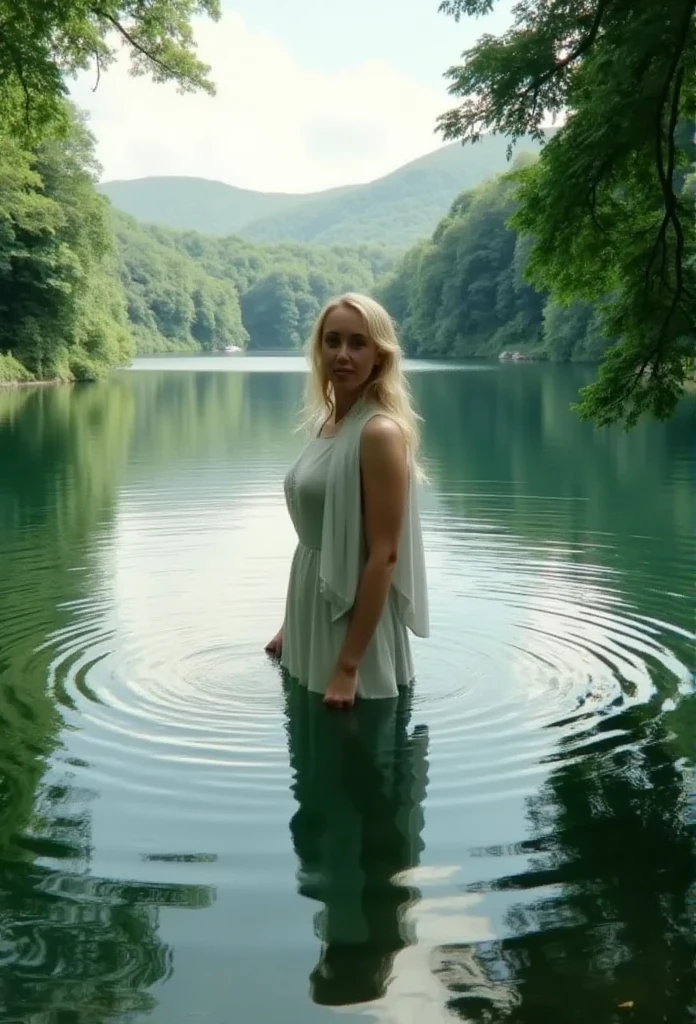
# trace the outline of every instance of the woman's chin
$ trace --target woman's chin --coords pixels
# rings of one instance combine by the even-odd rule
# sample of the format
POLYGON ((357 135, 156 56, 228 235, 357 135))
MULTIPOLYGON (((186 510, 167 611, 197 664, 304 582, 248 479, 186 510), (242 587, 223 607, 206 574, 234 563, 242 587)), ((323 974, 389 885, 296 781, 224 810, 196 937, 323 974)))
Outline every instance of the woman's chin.
POLYGON ((360 393, 365 387, 368 381, 361 379, 357 374, 334 374, 332 377, 332 382, 335 393, 348 396, 360 393))

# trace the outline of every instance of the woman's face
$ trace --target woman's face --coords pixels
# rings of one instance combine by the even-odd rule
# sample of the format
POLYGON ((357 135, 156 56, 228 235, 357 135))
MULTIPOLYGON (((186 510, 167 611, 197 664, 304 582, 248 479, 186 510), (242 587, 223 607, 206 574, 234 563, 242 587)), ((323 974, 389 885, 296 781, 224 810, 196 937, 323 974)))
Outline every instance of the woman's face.
POLYGON ((342 393, 346 395, 360 393, 370 379, 379 361, 379 352, 374 342, 369 336, 362 316, 358 311, 348 306, 338 306, 330 311, 324 321, 321 343, 321 357, 324 374, 331 383, 337 395, 342 393))

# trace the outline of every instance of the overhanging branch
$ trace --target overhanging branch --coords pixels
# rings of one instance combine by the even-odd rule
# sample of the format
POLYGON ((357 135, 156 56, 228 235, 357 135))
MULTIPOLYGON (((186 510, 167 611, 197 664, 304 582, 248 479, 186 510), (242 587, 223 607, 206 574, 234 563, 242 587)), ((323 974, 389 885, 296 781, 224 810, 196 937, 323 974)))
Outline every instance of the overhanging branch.
POLYGON ((92 89, 93 93, 97 91, 100 82, 101 74, 101 63, 100 54, 98 50, 95 53, 95 57, 97 73, 95 84, 92 89))
POLYGON ((174 68, 165 62, 149 49, 139 42, 118 19, 95 7, 94 14, 111 24, 128 43, 139 53, 150 61, 171 78, 187 82, 193 86, 199 85, 192 77, 174 68))
MULTIPOLYGON (((678 253, 683 256, 684 239, 682 226, 679 216, 677 199, 673 187, 673 177, 676 158, 675 137, 684 73, 684 69, 680 65, 691 27, 692 13, 691 3, 685 6, 685 15, 680 28, 679 39, 664 82, 658 106, 655 129, 656 163, 658 177, 664 200, 664 215, 646 268, 645 281, 646 291, 649 286, 650 274, 658 254, 662 250, 663 268, 667 260, 667 230, 671 221, 681 246, 678 253), (663 151, 663 134, 665 111, 670 99, 670 91, 672 95, 667 131, 668 160, 666 167, 663 151)), ((681 287, 682 261, 680 257, 677 268, 678 282, 681 287)))
POLYGON ((555 62, 553 66, 545 71, 522 91, 522 95, 526 96, 533 91, 533 111, 536 107, 538 94, 543 86, 560 72, 564 70, 587 52, 593 45, 599 33, 602 19, 612 0, 600 0, 590 29, 586 36, 582 38, 573 51, 565 57, 555 62))

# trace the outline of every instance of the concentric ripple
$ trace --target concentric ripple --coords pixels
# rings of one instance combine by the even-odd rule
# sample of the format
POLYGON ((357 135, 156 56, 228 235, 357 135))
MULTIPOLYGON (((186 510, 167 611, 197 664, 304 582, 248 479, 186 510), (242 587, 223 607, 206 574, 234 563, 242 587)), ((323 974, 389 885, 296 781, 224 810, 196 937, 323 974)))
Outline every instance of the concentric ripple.
MULTIPOLYGON (((220 492, 197 471, 196 495, 180 500, 169 489, 135 488, 124 498, 123 512, 107 550, 114 576, 94 576, 89 597, 62 605, 66 624, 50 633, 41 650, 48 659, 48 683, 76 732, 69 749, 104 783, 108 779, 119 788, 210 808, 226 793, 226 811, 272 817, 288 786, 287 748, 280 677, 262 650, 281 613, 285 566, 293 544, 278 497, 266 492, 255 497, 252 516, 248 489, 225 509, 220 492), (210 508, 219 510, 211 526, 210 508)), ((432 639, 415 644, 418 676, 412 715, 430 728, 432 755, 431 807, 485 803, 531 793, 548 771, 548 758, 576 759, 594 741, 597 723, 635 703, 650 702, 658 677, 664 697, 677 697, 690 687, 682 656, 691 638, 688 631, 632 606, 626 595, 626 580, 607 558, 603 564, 590 557, 596 544, 531 543, 507 529, 508 509, 486 497, 486 517, 464 519, 436 510, 425 514, 432 606, 432 639)), ((618 730, 603 733, 603 743, 630 744, 631 737, 618 730)), ((544 522, 553 521, 553 501, 542 507, 544 522)), ((605 553, 617 541, 602 537, 605 553)))

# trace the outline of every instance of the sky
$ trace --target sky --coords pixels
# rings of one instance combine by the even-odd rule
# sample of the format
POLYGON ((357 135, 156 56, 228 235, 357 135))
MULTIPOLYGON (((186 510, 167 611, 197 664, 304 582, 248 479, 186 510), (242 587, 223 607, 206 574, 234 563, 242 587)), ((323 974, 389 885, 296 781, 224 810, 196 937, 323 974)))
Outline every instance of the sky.
POLYGON ((131 78, 125 58, 111 67, 94 91, 95 73, 82 74, 71 87, 72 98, 89 114, 105 181, 155 175, 186 175, 210 178, 257 191, 306 192, 374 179, 442 145, 435 123, 437 116, 453 105, 443 74, 484 31, 498 34, 509 24, 511 0, 499 0, 491 16, 457 22, 438 11, 439 0, 335 0, 317 7, 309 0, 224 0, 221 22, 195 22, 199 56, 211 66, 218 95, 180 95, 172 85, 157 85, 144 78, 131 78))

